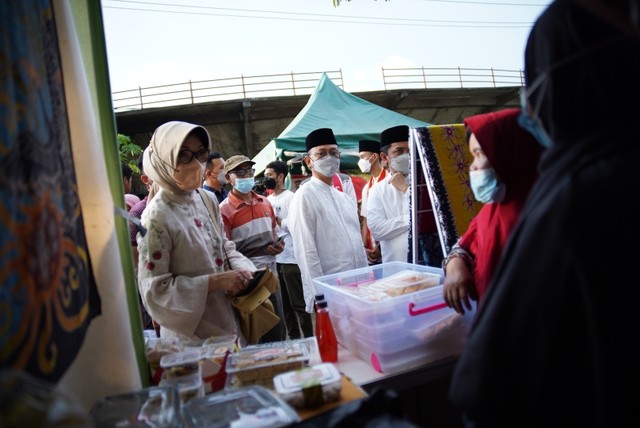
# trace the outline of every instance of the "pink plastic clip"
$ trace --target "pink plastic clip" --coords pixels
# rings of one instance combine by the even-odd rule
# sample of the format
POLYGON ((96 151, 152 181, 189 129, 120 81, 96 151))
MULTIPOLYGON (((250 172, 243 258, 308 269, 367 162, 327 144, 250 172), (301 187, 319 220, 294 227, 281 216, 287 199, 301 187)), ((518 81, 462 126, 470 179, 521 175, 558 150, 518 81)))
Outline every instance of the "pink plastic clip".
POLYGON ((439 303, 420 309, 415 310, 416 305, 414 302, 410 302, 408 306, 408 310, 410 315, 412 316, 416 316, 448 307, 446 303, 444 302, 439 303))

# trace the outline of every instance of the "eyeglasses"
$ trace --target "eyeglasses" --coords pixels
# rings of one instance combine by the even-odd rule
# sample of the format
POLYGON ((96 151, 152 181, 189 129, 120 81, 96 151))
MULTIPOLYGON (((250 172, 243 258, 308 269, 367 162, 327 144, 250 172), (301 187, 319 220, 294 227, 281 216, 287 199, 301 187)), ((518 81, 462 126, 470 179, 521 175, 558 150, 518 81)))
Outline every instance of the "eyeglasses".
POLYGON ((340 158, 341 154, 342 153, 337 150, 333 150, 329 152, 322 151, 318 151, 313 154, 309 154, 310 157, 314 160, 318 160, 323 158, 329 155, 332 157, 336 158, 340 158))
POLYGON ((182 164, 188 164, 192 161, 194 157, 200 162, 203 163, 207 161, 210 151, 206 149, 202 149, 196 152, 186 149, 181 149, 178 154, 178 162, 182 164))
POLYGON ((250 177, 254 175, 255 171, 255 169, 251 168, 249 169, 238 169, 228 172, 231 174, 233 174, 239 177, 249 176, 250 177))

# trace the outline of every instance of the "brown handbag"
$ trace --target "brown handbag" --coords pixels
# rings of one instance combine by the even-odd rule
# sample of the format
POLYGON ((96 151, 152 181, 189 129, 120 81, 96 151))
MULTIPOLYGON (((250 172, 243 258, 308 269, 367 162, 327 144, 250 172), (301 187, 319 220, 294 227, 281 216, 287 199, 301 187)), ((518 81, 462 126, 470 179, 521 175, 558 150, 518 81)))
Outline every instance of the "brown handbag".
POLYGON ((276 291, 279 284, 278 278, 273 273, 270 269, 266 268, 255 272, 254 278, 245 291, 233 296, 229 297, 231 303, 239 316, 241 330, 246 339, 249 344, 254 344, 258 342, 260 338, 278 324, 280 320, 274 309, 273 305, 269 299, 269 296, 276 291))

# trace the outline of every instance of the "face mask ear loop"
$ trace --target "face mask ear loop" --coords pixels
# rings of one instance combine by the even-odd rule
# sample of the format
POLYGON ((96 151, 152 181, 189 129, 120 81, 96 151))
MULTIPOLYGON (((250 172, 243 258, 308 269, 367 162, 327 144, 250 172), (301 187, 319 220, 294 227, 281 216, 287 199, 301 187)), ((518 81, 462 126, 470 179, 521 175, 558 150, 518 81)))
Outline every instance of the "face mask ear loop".
POLYGON ((534 117, 539 118, 539 114, 543 98, 546 91, 546 88, 549 82, 548 75, 549 74, 545 73, 540 77, 544 76, 544 78, 541 83, 541 86, 539 90, 539 95, 536 101, 536 104, 534 110, 534 117))
POLYGON ((168 163, 163 160, 155 151, 153 147, 154 146, 148 146, 150 147, 149 158, 150 161, 156 170, 160 169, 159 164, 155 161, 158 161, 175 172, 177 172, 180 170, 175 168, 168 163))
POLYGON ((544 72, 539 75, 529 88, 525 88, 525 91, 521 92, 521 96, 524 96, 524 100, 521 100, 521 106, 524 110, 528 105, 528 100, 533 92, 537 90, 541 85, 543 85, 540 89, 540 95, 536 101, 536 105, 531 109, 530 109, 531 116, 536 117, 540 109, 542 100, 542 96, 545 90, 548 83, 548 72, 544 72))

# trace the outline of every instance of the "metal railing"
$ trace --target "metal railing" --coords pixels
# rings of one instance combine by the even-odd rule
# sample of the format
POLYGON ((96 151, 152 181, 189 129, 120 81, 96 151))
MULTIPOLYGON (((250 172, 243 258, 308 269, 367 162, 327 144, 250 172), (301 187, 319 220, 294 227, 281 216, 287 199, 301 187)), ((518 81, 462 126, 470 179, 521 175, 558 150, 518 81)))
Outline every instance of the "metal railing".
POLYGON ((385 90, 410 89, 422 88, 426 89, 443 88, 500 87, 505 86, 524 86, 524 74, 522 70, 462 68, 429 68, 421 67, 419 68, 382 68, 383 81, 385 90))
POLYGON ((217 101, 246 99, 258 96, 265 97, 290 96, 311 94, 315 88, 323 72, 338 86, 343 88, 342 70, 335 71, 294 73, 237 77, 195 81, 160 86, 140 87, 135 89, 113 92, 112 97, 113 105, 115 111, 131 110, 217 101))
MULTIPOLYGON (((291 73, 268 75, 246 76, 186 82, 160 86, 140 87, 135 89, 112 92, 114 111, 136 110, 140 109, 252 98, 257 96, 264 97, 307 95, 312 94, 323 72, 338 86, 344 89, 342 70, 335 71, 291 73)), ((421 68, 382 68, 382 74, 384 90, 415 89, 524 86, 524 73, 520 70, 458 68, 421 68)))

